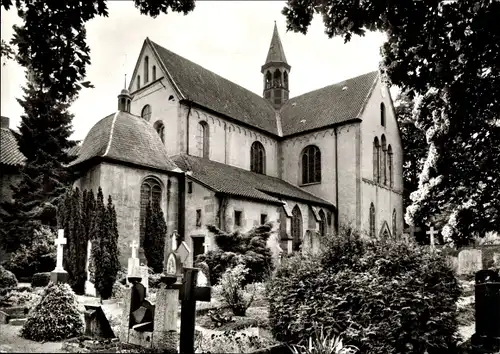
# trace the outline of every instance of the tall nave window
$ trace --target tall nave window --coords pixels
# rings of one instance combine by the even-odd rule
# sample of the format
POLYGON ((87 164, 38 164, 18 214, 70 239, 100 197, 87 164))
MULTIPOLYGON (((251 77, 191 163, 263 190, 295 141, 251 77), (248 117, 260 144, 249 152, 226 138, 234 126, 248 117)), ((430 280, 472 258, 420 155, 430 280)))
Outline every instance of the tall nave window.
POLYGON ((266 155, 264 147, 260 142, 256 141, 252 144, 251 148, 250 165, 250 169, 253 173, 254 172, 262 174, 265 174, 265 165, 266 155))
POLYGON ((302 165, 302 184, 317 183, 321 182, 321 153, 318 147, 313 145, 305 147, 302 153, 301 157, 302 165))

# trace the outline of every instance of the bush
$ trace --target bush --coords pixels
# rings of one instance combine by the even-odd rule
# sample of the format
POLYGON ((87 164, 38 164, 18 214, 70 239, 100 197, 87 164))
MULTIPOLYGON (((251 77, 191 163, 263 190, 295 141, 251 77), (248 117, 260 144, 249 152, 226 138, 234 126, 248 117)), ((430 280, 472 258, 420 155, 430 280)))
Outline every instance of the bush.
POLYGON ((17 287, 18 283, 16 277, 12 271, 7 270, 2 266, 0 266, 0 289, 8 288, 17 287))
POLYGON ((243 283, 246 275, 250 271, 241 264, 233 268, 228 269, 223 275, 220 283, 222 291, 223 303, 230 307, 236 316, 245 316, 246 311, 253 301, 255 293, 255 291, 249 292, 244 289, 243 283))
POLYGON ((4 264, 6 268, 13 272, 18 278, 27 277, 31 277, 33 274, 41 272, 50 272, 55 268, 56 262, 56 247, 54 243, 55 235, 51 232, 49 228, 42 226, 39 230, 35 230, 30 245, 21 245, 18 250, 11 254, 9 261, 4 264))
POLYGON ((216 285, 219 282, 222 275, 226 270, 240 264, 251 270, 245 277, 244 284, 247 284, 266 280, 274 269, 272 251, 267 246, 267 242, 271 234, 272 224, 266 224, 254 228, 245 234, 241 234, 239 231, 229 234, 211 225, 207 225, 207 229, 214 234, 214 239, 218 249, 199 255, 196 260, 196 265, 203 263, 207 263, 209 270, 209 278, 212 285, 216 285))
POLYGON ((158 273, 156 274, 151 274, 148 276, 149 288, 152 289, 159 289, 161 284, 161 279, 162 273, 158 273))
POLYGON ((272 332, 278 340, 294 344, 303 344, 311 336, 316 322, 321 323, 327 331, 335 335, 341 334, 347 343, 359 348, 360 352, 369 354, 382 353, 443 353, 455 343, 454 334, 457 330, 456 303, 460 295, 460 286, 444 257, 436 252, 431 252, 413 243, 390 240, 382 241, 364 240, 350 230, 343 230, 343 235, 330 239, 323 253, 315 257, 306 258, 300 254, 284 260, 269 285, 269 318, 272 332))
POLYGON ((26 291, 27 290, 21 291, 17 289, 14 289, 4 296, 0 296, 0 306, 4 307, 19 306, 23 306, 29 309, 34 308, 41 298, 41 295, 36 292, 26 291))
POLYGON ((164 250, 165 242, 165 236, 167 232, 167 226, 165 220, 164 215, 158 200, 155 199, 153 203, 149 202, 146 208, 144 239, 144 253, 149 267, 153 269, 155 273, 161 273, 163 270, 164 250))
POLYGON ((332 336, 324 332, 323 327, 319 330, 315 331, 314 337, 309 337, 307 345, 292 345, 291 348, 292 354, 354 354, 358 352, 357 348, 352 346, 348 346, 344 345, 341 338, 337 336, 332 336))
POLYGON ((112 291, 111 297, 114 299, 122 299, 124 295, 127 288, 128 287, 122 284, 118 281, 116 281, 113 286, 112 291))
POLYGON ((31 312, 21 331, 21 336, 24 338, 37 341, 57 341, 81 335, 84 327, 83 321, 79 312, 77 300, 73 291, 68 284, 55 284, 51 282, 44 292, 41 300, 31 312))
POLYGON ((34 274, 32 278, 31 285, 33 287, 44 287, 48 285, 50 281, 50 274, 49 272, 45 272, 43 273, 38 273, 34 274))
POLYGON ((228 330, 218 334, 207 334, 202 332, 197 336, 195 336, 195 352, 200 353, 250 353, 260 349, 266 348, 276 343, 271 340, 264 338, 230 330, 228 330))

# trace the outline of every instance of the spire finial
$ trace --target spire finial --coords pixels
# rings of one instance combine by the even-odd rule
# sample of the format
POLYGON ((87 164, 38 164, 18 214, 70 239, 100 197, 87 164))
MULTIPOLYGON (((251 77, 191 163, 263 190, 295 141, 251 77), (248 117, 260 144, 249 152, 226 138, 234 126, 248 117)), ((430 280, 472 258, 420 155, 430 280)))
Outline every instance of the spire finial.
POLYGON ((124 85, 124 89, 126 89, 126 78, 127 74, 125 73, 124 85))

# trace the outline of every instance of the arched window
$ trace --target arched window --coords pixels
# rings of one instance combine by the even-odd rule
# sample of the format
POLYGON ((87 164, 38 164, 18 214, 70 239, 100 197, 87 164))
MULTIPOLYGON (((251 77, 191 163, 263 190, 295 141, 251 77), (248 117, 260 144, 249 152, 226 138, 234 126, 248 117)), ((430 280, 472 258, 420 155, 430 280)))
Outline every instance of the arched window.
POLYGON ((150 177, 145 179, 141 186, 140 195, 140 246, 143 247, 146 213, 146 209, 149 202, 158 202, 161 206, 162 193, 162 189, 159 181, 155 178, 150 177))
POLYGON ((147 121, 150 121, 151 115, 152 114, 151 110, 151 106, 149 105, 145 105, 142 110, 141 113, 141 117, 147 121))
POLYGON ((389 177, 388 175, 389 183, 390 187, 392 188, 394 183, 393 178, 393 154, 391 145, 389 145, 387 150, 388 162, 388 171, 389 177))
POLYGON ((319 232, 321 236, 326 236, 327 231, 327 227, 326 218, 325 214, 323 210, 320 210, 319 213, 320 222, 319 223, 319 232))
POLYGON ((267 89, 271 88, 272 84, 272 76, 270 72, 268 70, 265 76, 265 88, 267 89))
POLYGON ((147 55, 144 59, 144 82, 145 84, 149 82, 149 58, 147 55))
POLYGON ((139 74, 137 77, 137 82, 136 87, 137 85, 137 90, 141 88, 140 87, 141 83, 140 85, 141 78, 139 74))
POLYGON ((262 174, 265 174, 266 158, 265 150, 263 146, 260 142, 256 141, 252 144, 251 149, 251 154, 250 169, 253 173, 254 172, 262 174))
POLYGON ((385 185, 387 185, 387 145, 385 135, 382 135, 381 138, 381 167, 380 165, 381 170, 380 174, 381 178, 381 182, 385 185))
POLYGON ((274 73, 273 78, 273 87, 281 87, 282 85, 282 79, 281 72, 278 68, 274 73))
POLYGON ((159 120, 154 123, 154 128, 160 137, 161 141, 164 143, 165 138, 164 131, 165 127, 163 122, 159 120))
POLYGON ((386 123, 386 112, 384 103, 381 103, 380 106, 380 119, 381 125, 385 127, 386 123))
POLYGON ((375 237, 376 233, 375 228, 375 208, 373 203, 370 204, 369 217, 369 234, 371 237, 375 237))
POLYGON ((379 183, 380 179, 380 150, 380 146, 379 142, 378 137, 375 137, 373 145, 373 179, 375 183, 379 183))
POLYGON ((152 70, 152 81, 155 81, 156 79, 156 66, 153 65, 152 70))
POLYGON ((392 233, 394 238, 397 237, 397 216, 396 211, 394 208, 392 215, 392 233))
POLYGON ((284 84, 284 86, 287 90, 288 88, 288 74, 285 70, 283 74, 284 84))
POLYGON ((209 128, 208 124, 204 121, 200 121, 198 125, 197 138, 197 142, 198 156, 201 157, 205 158, 209 158, 209 128))
POLYGON ((313 145, 305 147, 302 153, 301 157, 302 165, 302 184, 317 183, 321 182, 321 154, 319 148, 313 145))
POLYGON ((299 251, 302 240, 302 217, 300 209, 297 204, 293 209, 292 212, 291 229, 292 243, 292 247, 294 251, 299 251))

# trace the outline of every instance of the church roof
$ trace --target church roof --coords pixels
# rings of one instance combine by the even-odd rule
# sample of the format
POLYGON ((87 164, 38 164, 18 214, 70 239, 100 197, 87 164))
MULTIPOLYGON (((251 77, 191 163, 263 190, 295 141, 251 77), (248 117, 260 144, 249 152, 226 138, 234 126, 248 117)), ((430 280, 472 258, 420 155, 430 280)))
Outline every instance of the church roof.
POLYGON ((276 23, 275 24, 271 41, 270 46, 266 60, 265 64, 272 63, 287 63, 286 57, 280 37, 278 31, 276 23))
POLYGON ((218 192, 245 198, 250 198, 280 204, 284 204, 279 198, 298 200, 322 205, 333 206, 333 204, 302 189, 278 178, 260 174, 232 166, 202 158, 184 154, 172 156, 173 161, 185 172, 191 171, 193 178, 213 189, 218 192))
POLYGON ((12 130, 8 128, 8 118, 2 116, 2 123, 6 122, 7 126, 2 126, 0 130, 0 164, 12 166, 19 166, 23 165, 26 159, 24 155, 20 152, 19 148, 15 134, 12 130))
POLYGON ((147 39, 151 44, 174 82, 183 96, 187 99, 193 102, 209 109, 270 133, 276 135, 278 134, 275 111, 269 102, 258 95, 212 72, 193 62, 178 55, 147 39))
POLYGON ((285 136, 323 127, 348 121, 352 119, 359 118, 372 91, 375 83, 378 77, 378 71, 375 71, 353 78, 289 99, 280 110, 283 135, 285 136))
POLYGON ((156 169, 172 171, 178 168, 168 156, 165 147, 155 129, 147 122, 139 117, 123 111, 119 111, 102 119, 93 126, 87 135, 80 149, 78 158, 69 165, 74 166, 97 157, 102 157, 152 168, 156 169))

